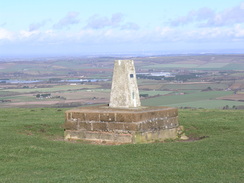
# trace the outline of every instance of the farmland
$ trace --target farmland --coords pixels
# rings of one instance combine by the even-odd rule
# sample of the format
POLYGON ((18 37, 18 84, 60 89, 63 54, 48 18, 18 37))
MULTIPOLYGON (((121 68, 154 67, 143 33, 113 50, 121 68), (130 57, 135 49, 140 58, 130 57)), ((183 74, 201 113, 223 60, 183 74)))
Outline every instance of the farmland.
MULTIPOLYGON (((165 56, 145 57, 125 58, 134 60, 136 66, 139 88, 143 105, 155 105, 160 106, 165 105, 177 107, 212 108, 216 108, 221 109, 227 106, 230 108, 235 108, 239 106, 243 106, 244 74, 244 55, 199 55, 189 56, 183 55, 181 56, 165 56)), ((72 107, 90 104, 105 104, 109 103, 109 96, 111 84, 113 61, 121 58, 105 57, 100 57, 96 58, 78 58, 54 59, 42 61, 12 61, 0 62, 0 102, 0 108, 11 107, 72 107), (46 95, 50 96, 38 98, 37 95, 46 95)))
MULTIPOLYGON (((223 92, 215 91, 211 91, 209 92, 198 92, 190 94, 182 95, 178 95, 164 96, 152 98, 144 100, 143 99, 143 104, 146 105, 152 106, 153 105, 162 106, 164 105, 182 107, 189 107, 185 104, 188 103, 190 103, 189 102, 194 105, 194 103, 200 107, 205 106, 207 107, 205 108, 210 108, 214 106, 211 105, 211 103, 215 103, 215 106, 218 106, 217 108, 222 107, 218 105, 218 100, 215 99, 218 97, 225 96, 229 94, 231 94, 231 92, 221 91, 223 92), (208 107, 207 106, 208 104, 210 106, 208 107), (181 105, 183 106, 178 106, 181 105)), ((236 104, 241 104, 241 102, 233 102, 233 104, 238 105, 236 104)), ((228 102, 225 104, 228 105, 228 102)))

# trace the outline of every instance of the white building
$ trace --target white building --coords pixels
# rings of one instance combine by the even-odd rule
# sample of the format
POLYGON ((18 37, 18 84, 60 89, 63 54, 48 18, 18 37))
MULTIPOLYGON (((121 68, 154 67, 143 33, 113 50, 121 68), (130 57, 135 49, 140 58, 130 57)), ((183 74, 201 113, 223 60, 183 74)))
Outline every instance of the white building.
POLYGON ((151 76, 158 76, 171 77, 172 76, 170 72, 156 72, 154 73, 150 73, 151 76))

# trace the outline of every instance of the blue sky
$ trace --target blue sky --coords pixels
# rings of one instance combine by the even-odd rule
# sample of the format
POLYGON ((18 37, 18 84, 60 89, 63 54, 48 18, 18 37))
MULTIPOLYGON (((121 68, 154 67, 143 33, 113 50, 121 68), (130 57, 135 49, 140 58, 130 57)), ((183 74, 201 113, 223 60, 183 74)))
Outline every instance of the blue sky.
POLYGON ((183 0, 185 1, 174 0, 87 0, 0 0, 0 56, 11 55, 15 56, 22 55, 89 55, 105 53, 141 53, 145 52, 158 53, 182 53, 201 52, 219 50, 244 50, 244 0, 183 0))

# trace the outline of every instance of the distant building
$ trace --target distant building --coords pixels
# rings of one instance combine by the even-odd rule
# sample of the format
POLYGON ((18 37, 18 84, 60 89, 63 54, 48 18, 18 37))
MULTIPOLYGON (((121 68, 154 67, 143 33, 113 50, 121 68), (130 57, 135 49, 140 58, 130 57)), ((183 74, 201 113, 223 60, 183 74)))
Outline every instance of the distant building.
POLYGON ((150 73, 151 76, 159 76, 170 77, 173 75, 169 72, 153 72, 155 73, 150 73))

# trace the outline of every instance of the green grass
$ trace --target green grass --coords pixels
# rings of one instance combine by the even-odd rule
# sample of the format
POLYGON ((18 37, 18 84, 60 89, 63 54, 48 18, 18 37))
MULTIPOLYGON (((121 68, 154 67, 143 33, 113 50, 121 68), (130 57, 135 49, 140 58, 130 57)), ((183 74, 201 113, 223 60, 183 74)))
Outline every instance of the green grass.
POLYGON ((9 100, 16 102, 26 102, 33 101, 37 101, 36 97, 34 96, 23 96, 19 95, 18 97, 18 95, 16 96, 2 97, 0 97, 0 99, 9 100))
POLYGON ((87 88, 96 88, 100 86, 98 85, 58 85, 60 86, 56 86, 48 88, 36 88, 20 89, 12 89, 2 90, 6 92, 6 91, 13 92, 25 93, 38 92, 53 92, 58 91, 75 90, 79 89, 81 90, 87 88))
POLYGON ((221 109, 225 106, 228 105, 230 109, 231 108, 234 106, 239 106, 244 105, 244 103, 242 102, 235 101, 219 100, 208 100, 208 99, 206 100, 192 101, 168 105, 168 106, 177 107, 188 107, 197 108, 214 109, 221 109))
POLYGON ((240 63, 226 63, 222 62, 224 63, 208 63, 201 65, 189 63, 190 64, 173 64, 175 63, 169 64, 157 64, 142 66, 142 68, 153 69, 158 69, 181 68, 186 68, 200 70, 221 70, 244 70, 244 64, 240 63))
MULTIPOLYGON (((181 95, 162 96, 154 98, 150 98, 148 99, 142 100, 142 104, 144 105, 151 106, 168 106, 187 107, 192 105, 182 105, 185 104, 194 103, 194 106, 201 107, 203 103, 206 108, 216 108, 216 107, 211 105, 211 101, 214 100, 214 102, 213 103, 217 101, 215 99, 218 97, 229 95, 233 93, 232 91, 210 91, 206 92, 197 92, 189 94, 181 95)), ((223 101, 227 103, 230 101, 223 101)), ((222 106, 221 107, 228 105, 226 104, 222 106)), ((237 103, 232 105, 236 105, 238 102, 235 102, 237 103)), ((242 102, 240 102, 238 103, 242 104, 242 102)), ((219 108, 219 106, 217 107, 218 108, 219 108)))
POLYGON ((0 90, 0 97, 8 95, 16 94, 16 92, 4 91, 0 90))
POLYGON ((163 95, 165 95, 171 93, 171 91, 146 91, 140 90, 139 93, 142 94, 148 94, 150 96, 163 95))
POLYGON ((180 91, 175 93, 177 93, 181 92, 186 94, 190 94, 198 92, 200 92, 200 90, 195 90, 191 89, 193 90, 178 90, 180 91))
POLYGON ((35 65, 25 64, 21 63, 23 64, 13 64, 10 66, 9 66, 4 69, 4 72, 18 72, 26 70, 30 70, 34 69, 35 65))
POLYGON ((161 69, 168 68, 194 68, 198 66, 199 65, 193 64, 153 64, 155 65, 151 65, 143 66, 143 68, 149 68, 156 69, 154 68, 158 69, 163 68, 161 69))
POLYGON ((222 83, 204 83, 188 84, 181 84, 177 83, 179 84, 166 84, 161 87, 161 89, 179 90, 202 90, 207 88, 210 87, 213 89, 223 89, 223 90, 229 87, 227 86, 229 85, 222 83))
POLYGON ((232 63, 230 64, 229 64, 222 68, 224 70, 244 70, 244 64, 242 63, 232 63))
POLYGON ((15 182, 20 183, 36 182, 40 183, 73 182, 141 182, 193 183, 202 182, 240 183, 244 182, 243 171, 243 147, 244 115, 243 111, 200 110, 179 110, 180 123, 185 126, 187 135, 192 136, 206 136, 210 137, 199 141, 187 142, 160 143, 131 145, 109 146, 95 145, 79 143, 71 143, 58 140, 62 138, 63 132, 62 125, 64 121, 64 112, 57 109, 37 109, 1 109, 0 114, 0 160, 1 164, 0 169, 0 182, 7 183, 15 182))
POLYGON ((209 69, 207 68, 212 69, 221 68, 228 65, 228 63, 206 63, 208 64, 203 64, 203 65, 196 67, 199 68, 206 68, 209 69))

